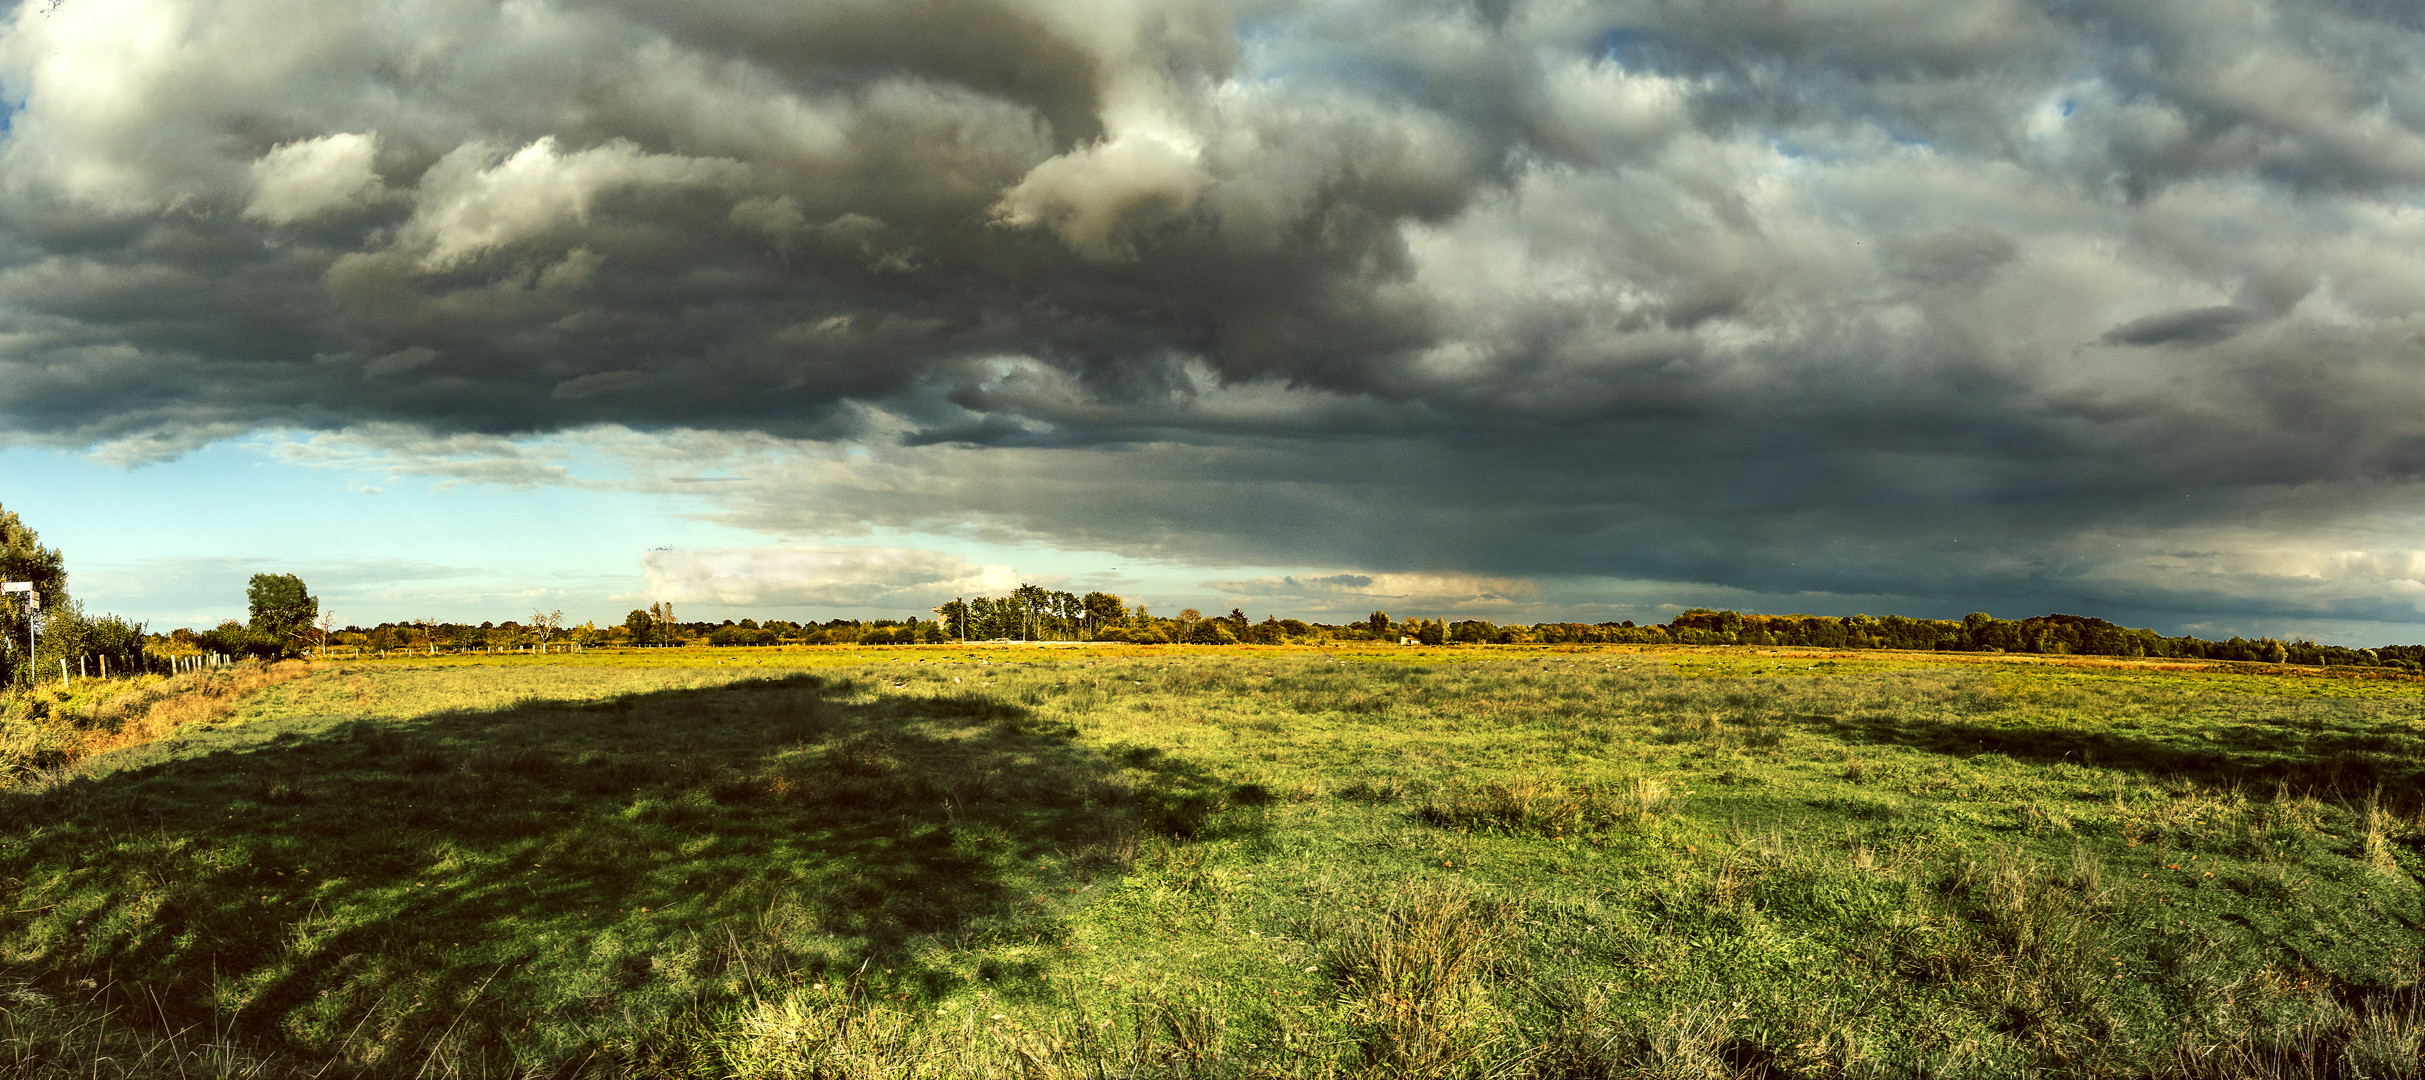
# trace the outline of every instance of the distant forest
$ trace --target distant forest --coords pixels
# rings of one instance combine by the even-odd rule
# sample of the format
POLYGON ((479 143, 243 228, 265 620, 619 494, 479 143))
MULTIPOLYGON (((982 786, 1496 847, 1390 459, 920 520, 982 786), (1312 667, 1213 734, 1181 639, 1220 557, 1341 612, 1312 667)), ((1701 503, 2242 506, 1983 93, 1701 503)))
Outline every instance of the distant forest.
MULTIPOLYGON (((1219 616, 1188 609, 1163 617, 1106 592, 1075 594, 1029 585, 1002 597, 969 597, 938 606, 925 618, 799 622, 777 619, 681 620, 668 603, 632 610, 620 624, 564 626, 559 612, 534 613, 530 620, 468 624, 427 620, 336 628, 325 625, 269 634, 258 617, 251 626, 231 621, 212 631, 178 630, 157 640, 168 651, 200 650, 243 655, 289 654, 320 649, 453 652, 604 646, 892 645, 1004 640, 1223 645, 1248 644, 1414 643, 1431 645, 1600 643, 1777 646, 2087 655, 2366 667, 2418 672, 2425 667, 2425 644, 2362 649, 2267 638, 2215 641, 2124 627, 2098 618, 2052 614, 2011 621, 1976 612, 1958 621, 1886 616, 1769 615, 1695 608, 1664 624, 1638 625, 1632 622, 1501 624, 1479 619, 1397 618, 1379 610, 1356 622, 1331 624, 1267 616, 1256 622, 1239 608, 1219 616)), ((291 601, 299 612, 317 610, 308 596, 291 601)))
POLYGON ((0 508, 0 580, 30 583, 33 591, 0 598, 0 681, 18 683, 41 671, 141 671, 198 655, 269 657, 330 652, 470 652, 604 646, 893 645, 995 640, 1229 644, 1419 643, 1432 645, 1597 643, 1779 646, 2061 654, 2367 667, 2416 673, 2425 668, 2425 644, 2355 649, 2298 640, 2171 637, 2094 618, 2052 614, 2011 621, 1976 612, 1958 621, 1886 616, 1765 615, 1696 608, 1656 626, 1629 622, 1501 624, 1479 619, 1397 618, 1383 611, 1343 625, 1247 615, 1241 608, 1210 616, 1191 608, 1164 617, 1103 591, 1077 594, 1024 584, 1005 596, 959 598, 931 609, 931 618, 824 621, 680 620, 669 602, 633 610, 619 624, 567 626, 560 611, 534 611, 526 620, 471 624, 427 619, 339 626, 298 576, 255 574, 247 588, 247 621, 228 620, 213 629, 147 633, 142 623, 107 614, 89 615, 68 594, 64 559, 12 513, 0 508))

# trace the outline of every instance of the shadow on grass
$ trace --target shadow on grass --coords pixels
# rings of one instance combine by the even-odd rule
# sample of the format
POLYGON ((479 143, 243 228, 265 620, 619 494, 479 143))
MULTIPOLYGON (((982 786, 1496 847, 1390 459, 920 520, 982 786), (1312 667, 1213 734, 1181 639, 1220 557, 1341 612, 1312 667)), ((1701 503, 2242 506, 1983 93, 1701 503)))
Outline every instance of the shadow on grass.
POLYGON ((2071 724, 2012 722, 1997 723, 1946 718, 1847 715, 1822 721, 1820 726, 1852 741, 1905 746, 1950 756, 1995 753, 2030 762, 2064 762, 2260 788, 2279 782, 2301 790, 2325 791, 2356 799, 2373 790, 2412 791, 2425 786, 2425 740, 2406 721, 2385 715, 2346 716, 2254 717, 2239 723, 2182 724, 2166 729, 2088 728, 2071 724))
POLYGON ((713 690, 652 693, 585 705, 532 704, 404 721, 298 720, 220 728, 127 753, 101 771, 0 796, 0 867, 15 894, 0 922, 4 966, 52 985, 117 987, 120 1003, 171 1026, 203 1023, 286 1053, 406 1073, 430 1059, 555 1069, 594 1051, 629 1060, 689 1018, 760 986, 834 981, 886 999, 921 999, 970 979, 1000 980, 1006 994, 1040 978, 1042 950, 956 969, 937 936, 963 951, 1012 938, 1048 946, 1061 934, 1056 897, 1133 854, 1139 802, 1111 762, 1017 708, 978 698, 859 698, 848 684, 798 676, 713 690))

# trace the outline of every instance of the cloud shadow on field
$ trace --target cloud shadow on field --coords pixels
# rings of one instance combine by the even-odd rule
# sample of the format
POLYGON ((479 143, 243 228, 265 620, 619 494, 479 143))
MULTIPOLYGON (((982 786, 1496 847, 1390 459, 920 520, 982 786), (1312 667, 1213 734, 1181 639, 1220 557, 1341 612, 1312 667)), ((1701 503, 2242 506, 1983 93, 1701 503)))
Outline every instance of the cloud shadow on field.
POLYGON ((2406 719, 2368 708, 2339 709, 2304 702, 2297 706, 2253 705, 2241 716, 2157 720, 2113 718, 2099 728, 2070 723, 2005 720, 1997 717, 1919 716, 1848 712, 1821 722, 1840 737, 1873 744, 1899 745, 1952 757, 1991 753, 2045 765, 2061 762, 2264 789, 2278 782, 2299 790, 2330 790, 2353 798, 2375 789, 2414 790, 2425 784, 2425 742, 2406 719))
POLYGON ((975 977, 1013 994, 1041 978, 1040 962, 958 971, 917 948, 929 936, 1011 926, 1048 939, 1059 931, 1050 895, 1133 854, 1139 810, 1117 766, 1021 708, 975 697, 861 695, 851 682, 797 676, 716 689, 642 693, 590 704, 536 703, 393 722, 323 717, 197 730, 46 787, 0 794, 0 820, 12 840, 0 860, 14 891, 0 927, 9 972, 61 987, 89 977, 168 1026, 197 1024, 306 1059, 411 1068, 443 1045, 450 1061, 554 1067, 599 1047, 644 1047, 669 1025, 752 984, 829 982, 885 998, 923 998, 975 977))

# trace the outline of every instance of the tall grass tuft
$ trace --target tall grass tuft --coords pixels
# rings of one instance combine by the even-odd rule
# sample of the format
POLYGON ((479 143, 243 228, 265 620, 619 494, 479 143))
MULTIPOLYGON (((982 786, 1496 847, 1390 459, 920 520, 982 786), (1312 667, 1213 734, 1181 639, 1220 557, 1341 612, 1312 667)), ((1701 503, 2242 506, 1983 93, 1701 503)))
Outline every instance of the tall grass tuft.
POLYGON ((2245 1027, 2221 1037, 2196 1038, 2186 1033, 2172 1048, 2169 1075, 2187 1080, 2400 1080, 2425 1075, 2425 1018, 2413 993, 2404 1001, 2375 999, 2347 1005, 2326 997, 2314 998, 2288 1020, 2245 1027))
POLYGON ((1377 916, 1344 928, 1325 951, 1325 967, 1354 1014, 1362 1059, 1356 1075, 1411 1080, 1477 1075, 1498 1044, 1501 1020, 1483 980, 1497 959, 1514 912, 1513 904, 1487 901, 1447 883, 1427 882, 1408 887, 1377 916))
POLYGON ((1896 949, 1905 975, 1943 987, 1976 1011, 1979 1017, 2053 1064, 2075 1067, 2102 1050, 2115 1026, 2111 957, 2118 955, 2104 927, 2115 901, 2092 862, 2076 861, 2066 869, 2051 866, 2009 847, 1981 859, 1965 858, 1942 865, 1934 876, 1933 891, 1946 906, 1950 925, 1923 923, 1896 933, 1896 949))
POLYGON ((1435 827, 1547 837, 1573 836, 1600 829, 1641 827, 1667 815, 1673 799, 1667 783, 1650 777, 1635 777, 1611 783, 1570 786, 1536 778, 1523 778, 1512 783, 1453 789, 1426 799, 1412 812, 1416 820, 1435 827))
POLYGON ((851 1000, 847 995, 820 987, 754 1001, 726 1020, 712 1040, 721 1072, 738 1080, 905 1075, 925 1055, 914 1019, 905 1011, 851 1000))
POLYGON ((2361 843, 2363 860, 2381 871, 2396 873, 2399 867, 2394 845, 2396 838, 2406 831, 2404 822, 2384 805, 2380 788, 2371 793, 2360 810, 2361 843))
POLYGON ((1613 1008, 1606 990, 1595 986, 1574 994, 1555 987, 1549 1006, 1558 1019, 1540 1038, 1525 1072, 1533 1080, 1747 1080, 1764 1075, 1757 1052, 1746 1053, 1747 1045, 1739 1036, 1736 1026, 1747 1017, 1720 1001, 1707 998, 1721 991, 1713 987, 1701 987, 1704 998, 1650 1015, 1621 1015, 1613 1008))

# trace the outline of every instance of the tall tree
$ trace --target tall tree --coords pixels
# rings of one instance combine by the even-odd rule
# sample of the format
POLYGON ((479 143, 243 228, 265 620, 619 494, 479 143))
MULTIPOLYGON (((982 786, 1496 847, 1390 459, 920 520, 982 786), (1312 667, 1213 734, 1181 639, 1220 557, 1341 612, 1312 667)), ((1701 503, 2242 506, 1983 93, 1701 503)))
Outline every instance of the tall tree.
POLYGON ((970 607, 965 600, 957 598, 931 609, 944 627, 947 634, 964 640, 968 636, 970 607))
POLYGON ((1050 593, 1039 585, 1023 584, 1013 591, 1011 599, 1017 605, 1022 621, 1023 639, 1035 641, 1037 634, 1037 623, 1045 612, 1050 601, 1050 593))
MULTIPOLYGON (((14 513, 0 507, 0 580, 30 582, 44 607, 66 610, 69 599, 63 560, 59 550, 42 547, 37 534, 14 513)), ((28 620, 34 617, 24 594, 10 594, 7 600, 0 601, 0 655, 6 655, 11 680, 25 677, 32 660, 27 654, 28 620)))
POLYGON ((1090 637, 1101 632, 1105 626, 1121 621, 1124 613, 1124 600, 1119 596, 1098 591, 1085 594, 1081 601, 1087 633, 1090 637))
POLYGON ((544 612, 534 611, 530 625, 542 647, 551 642, 563 623, 563 614, 559 608, 544 612))
POLYGON ((1064 591, 1053 591, 1049 596, 1056 637, 1062 641, 1079 637, 1084 618, 1084 608, 1080 596, 1064 591))
POLYGON ((256 633, 273 636, 282 642, 301 639, 319 615, 318 599, 312 597, 302 579, 290 574, 253 574, 248 587, 249 629, 256 633))

